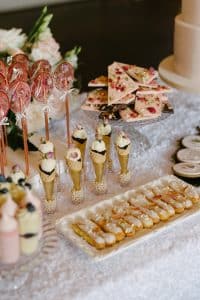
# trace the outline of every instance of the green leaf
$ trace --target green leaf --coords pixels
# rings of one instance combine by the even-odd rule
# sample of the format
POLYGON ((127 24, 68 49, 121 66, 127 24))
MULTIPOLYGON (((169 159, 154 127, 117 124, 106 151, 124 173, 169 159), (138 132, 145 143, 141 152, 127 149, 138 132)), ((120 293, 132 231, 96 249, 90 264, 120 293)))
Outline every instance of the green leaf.
POLYGON ((35 23, 32 29, 28 35, 28 37, 23 48, 24 51, 26 51, 30 52, 31 50, 31 48, 34 42, 36 42, 39 37, 40 33, 46 30, 47 27, 48 29, 49 23, 50 23, 53 16, 53 14, 48 14, 47 7, 48 6, 45 6, 42 11, 40 16, 35 23))

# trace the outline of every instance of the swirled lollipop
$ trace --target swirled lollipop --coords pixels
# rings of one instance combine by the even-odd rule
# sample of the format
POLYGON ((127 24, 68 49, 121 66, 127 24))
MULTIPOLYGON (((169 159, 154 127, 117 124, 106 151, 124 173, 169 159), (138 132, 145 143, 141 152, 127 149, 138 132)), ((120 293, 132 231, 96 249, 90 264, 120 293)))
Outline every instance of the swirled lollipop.
POLYGON ((0 62, 0 72, 5 78, 7 75, 7 68, 5 64, 1 59, 0 62))
POLYGON ((9 87, 7 79, 1 72, 0 74, 0 90, 2 90, 6 92, 7 92, 9 87))
POLYGON ((6 152, 4 138, 3 126, 7 124, 7 120, 6 118, 9 108, 9 99, 6 93, 2 91, 0 91, 0 152, 1 156, 0 159, 1 169, 1 173, 4 174, 4 167, 6 159, 6 152))
POLYGON ((48 98, 53 88, 53 80, 51 74, 48 72, 39 72, 34 78, 32 82, 31 88, 32 96, 38 101, 44 104, 45 127, 46 136, 46 140, 49 140, 49 127, 48 123, 49 119, 48 112, 48 98))
POLYGON ((71 139, 70 128, 70 116, 69 99, 70 91, 72 87, 74 79, 74 70, 71 64, 67 62, 63 62, 59 64, 56 69, 55 68, 53 79, 54 77, 54 83, 56 88, 61 91, 65 94, 65 99, 66 115, 66 119, 67 137, 67 142, 69 147, 71 139))
POLYGON ((28 71, 29 63, 29 61, 27 55, 22 53, 19 53, 15 55, 12 57, 12 62, 18 62, 23 65, 24 65, 24 66, 26 70, 27 71, 28 71))
POLYGON ((28 74, 26 69, 24 65, 25 64, 23 64, 19 62, 14 62, 9 66, 8 71, 8 80, 10 84, 16 80, 25 81, 25 83, 28 79, 28 74))
POLYGON ((50 63, 46 60, 44 59, 40 59, 42 60, 39 60, 33 63, 34 64, 30 67, 29 71, 29 75, 32 80, 39 72, 51 72, 51 67, 50 63))
POLYGON ((28 146, 28 140, 27 136, 28 134, 26 117, 25 110, 29 104, 31 99, 31 91, 29 86, 28 83, 21 81, 15 81, 10 87, 10 109, 16 114, 18 119, 21 119, 22 130, 23 132, 24 152, 25 157, 26 173, 27 177, 29 174, 29 165, 28 146))

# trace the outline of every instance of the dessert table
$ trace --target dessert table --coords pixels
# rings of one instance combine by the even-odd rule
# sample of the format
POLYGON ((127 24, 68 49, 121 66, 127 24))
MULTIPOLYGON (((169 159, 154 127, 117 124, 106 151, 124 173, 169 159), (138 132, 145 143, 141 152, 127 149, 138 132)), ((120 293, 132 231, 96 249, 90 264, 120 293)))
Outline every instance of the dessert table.
MULTIPOLYGON (((72 244, 60 237, 58 247, 56 251, 48 262, 43 261, 39 266, 33 270, 27 283, 16 291, 11 291, 0 295, 1 300, 30 299, 38 300, 85 299, 89 300, 116 299, 170 299, 199 299, 200 285, 199 273, 200 263, 199 257, 200 239, 200 214, 160 234, 156 234, 153 238, 126 251, 101 262, 95 262, 72 244)), ((140 185, 164 175, 172 173, 172 164, 171 157, 177 148, 177 140, 186 135, 193 134, 200 121, 200 97, 175 90, 170 97, 176 113, 165 120, 139 128, 140 133, 147 136, 151 147, 136 157, 133 162, 134 169, 133 186, 140 185)), ((54 128, 57 136, 62 133, 62 121, 54 128)), ((71 118, 76 119, 75 111, 71 118)))

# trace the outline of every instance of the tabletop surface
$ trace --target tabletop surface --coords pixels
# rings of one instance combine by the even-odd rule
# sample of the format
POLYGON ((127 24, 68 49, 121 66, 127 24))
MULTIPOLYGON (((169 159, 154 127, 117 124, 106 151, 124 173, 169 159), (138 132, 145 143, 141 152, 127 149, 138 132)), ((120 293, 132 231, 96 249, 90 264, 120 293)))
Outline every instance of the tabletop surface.
MULTIPOLYGON (((178 299, 199 299, 200 286, 199 281, 199 274, 200 262, 199 258, 200 234, 200 214, 196 217, 165 232, 148 241, 111 258, 98 263, 93 261, 80 250, 70 242, 59 238, 58 248, 49 260, 45 261, 38 267, 31 271, 29 280, 23 287, 14 292, 1 294, 1 300, 18 299, 25 300, 29 299, 40 300, 82 299, 91 300, 100 300, 104 299, 115 300, 122 299, 126 300, 133 299, 178 299)), ((184 136, 195 133, 195 127, 199 125, 200 101, 199 96, 179 92, 175 90, 170 97, 176 113, 164 121, 139 128, 139 132, 147 137, 151 147, 133 159, 133 167, 134 173, 132 185, 137 186, 171 173, 172 162, 171 158, 177 148, 177 141, 184 136)), ((63 137, 64 120, 58 122, 53 130, 57 137, 63 137)), ((85 116, 81 119, 83 126, 90 126, 89 137, 93 136, 93 128, 95 124, 85 116)), ((68 212, 77 209, 67 200, 64 209, 68 212)), ((80 110, 71 117, 73 123, 80 119, 80 110)), ((91 198, 88 205, 94 202, 91 198)), ((133 152, 135 150, 133 140, 133 152)))

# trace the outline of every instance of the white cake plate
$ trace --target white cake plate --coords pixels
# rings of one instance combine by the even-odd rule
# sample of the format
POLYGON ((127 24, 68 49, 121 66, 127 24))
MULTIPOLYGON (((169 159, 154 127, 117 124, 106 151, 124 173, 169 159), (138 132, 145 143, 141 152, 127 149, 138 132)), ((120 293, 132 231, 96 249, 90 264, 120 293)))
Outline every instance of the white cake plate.
POLYGON ((170 85, 178 89, 180 89, 191 92, 200 93, 200 86, 199 82, 194 82, 194 80, 190 78, 184 77, 176 73, 174 66, 174 56, 172 55, 163 60, 160 64, 159 67, 159 74, 162 80, 166 82, 170 85))

